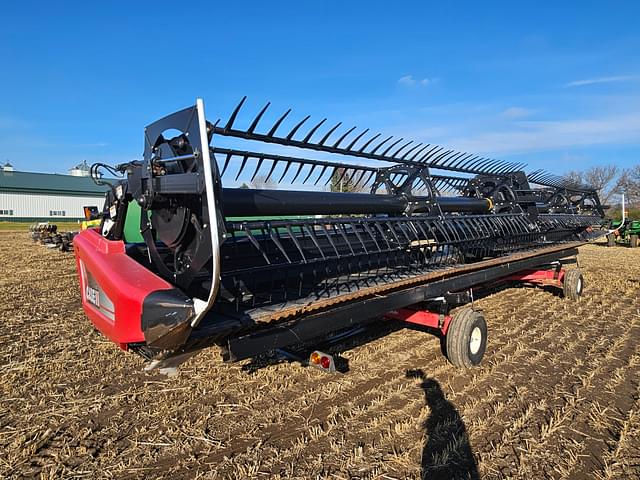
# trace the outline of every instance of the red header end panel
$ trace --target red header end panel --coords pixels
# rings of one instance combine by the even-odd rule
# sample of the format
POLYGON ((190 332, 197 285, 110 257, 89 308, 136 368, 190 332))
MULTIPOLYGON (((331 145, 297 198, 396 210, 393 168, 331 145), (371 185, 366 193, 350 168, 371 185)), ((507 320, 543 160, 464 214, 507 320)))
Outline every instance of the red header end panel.
POLYGON ((102 237, 96 229, 88 229, 79 233, 74 239, 74 248, 80 283, 82 302, 86 314, 98 330, 125 350, 129 343, 146 341, 141 326, 142 307, 145 297, 154 291, 170 289, 174 287, 139 264, 125 253, 125 246, 123 241, 110 241, 102 237))

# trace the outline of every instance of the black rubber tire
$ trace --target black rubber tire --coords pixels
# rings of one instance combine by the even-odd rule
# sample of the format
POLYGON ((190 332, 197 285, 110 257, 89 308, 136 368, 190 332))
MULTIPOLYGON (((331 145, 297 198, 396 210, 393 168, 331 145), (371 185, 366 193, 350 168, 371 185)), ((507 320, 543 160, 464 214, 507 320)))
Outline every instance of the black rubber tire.
POLYGON ((608 234, 607 237, 607 246, 610 247, 615 246, 615 236, 612 234, 608 234))
POLYGON ((485 319, 481 312, 475 311, 468 307, 455 313, 449 325, 445 339, 446 351, 446 355, 449 361, 454 365, 461 368, 469 368, 478 365, 481 361, 486 350, 488 329, 485 319), (477 327, 475 334, 480 333, 480 343, 475 345, 475 352, 472 352, 472 334, 477 327))
POLYGON ((570 269, 565 272, 563 283, 563 287, 564 297, 571 300, 575 301, 579 300, 583 292, 584 288, 584 279, 580 270, 578 269, 570 269))
POLYGON ((631 248, 635 248, 638 247, 638 240, 639 236, 636 234, 631 234, 629 238, 630 238, 630 246, 631 248))

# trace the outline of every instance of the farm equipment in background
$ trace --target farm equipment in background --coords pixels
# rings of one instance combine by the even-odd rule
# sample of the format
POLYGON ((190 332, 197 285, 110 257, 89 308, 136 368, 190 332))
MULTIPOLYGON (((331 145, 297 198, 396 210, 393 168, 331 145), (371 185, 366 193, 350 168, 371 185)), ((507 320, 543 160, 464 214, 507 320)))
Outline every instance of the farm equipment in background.
POLYGON ((85 220, 81 221, 81 230, 86 230, 87 228, 91 228, 98 227, 101 223, 101 213, 97 206, 84 206, 83 211, 85 220))
MULTIPOLYGON (((42 222, 30 225, 29 229, 32 240, 53 249, 57 249, 63 252, 68 252, 73 251, 73 241, 78 232, 77 231, 59 232, 57 225, 46 222, 42 222)), ((85 230, 91 228, 99 227, 101 223, 101 213, 97 206, 84 206, 83 209, 85 220, 80 223, 81 230, 85 230)))
POLYGON ((50 238, 57 233, 57 225, 46 222, 38 222, 40 223, 31 224, 29 227, 30 237, 33 242, 38 242, 42 239, 50 238))
POLYGON ((58 249, 64 252, 70 252, 73 248, 73 240, 77 232, 59 232, 57 225, 46 222, 39 223, 30 225, 30 236, 33 241, 54 249, 58 249))
POLYGON ((594 189, 541 171, 525 174, 523 164, 510 163, 382 135, 367 135, 370 130, 341 129, 341 122, 326 129, 325 119, 304 130, 308 115, 281 134, 290 109, 265 129, 260 127, 269 103, 243 128, 235 127, 245 98, 224 122, 207 122, 202 101, 147 126, 143 159, 111 167, 96 163, 92 168, 94 182, 107 183, 97 170, 105 169, 124 178, 110 185, 100 227, 81 231, 74 241, 84 311, 98 329, 123 349, 137 351, 158 367, 178 364, 206 346, 221 345, 225 360, 233 361, 320 338, 331 332, 366 324, 388 312, 393 317, 435 328, 446 341, 447 356, 455 365, 468 366, 479 363, 486 345, 486 322, 474 311, 448 316, 449 308, 471 302, 473 286, 516 276, 524 282, 563 286, 569 297, 578 298, 584 283, 578 269, 564 270, 564 259, 575 255, 577 246, 601 234, 593 228, 605 214, 594 189), (239 183, 257 180, 267 187, 258 189, 237 188, 239 183), (225 139, 230 146, 217 145, 225 139))
POLYGON ((620 220, 612 220, 609 224, 609 230, 611 233, 607 233, 607 246, 625 245, 634 248, 640 246, 640 221, 627 218, 620 220))

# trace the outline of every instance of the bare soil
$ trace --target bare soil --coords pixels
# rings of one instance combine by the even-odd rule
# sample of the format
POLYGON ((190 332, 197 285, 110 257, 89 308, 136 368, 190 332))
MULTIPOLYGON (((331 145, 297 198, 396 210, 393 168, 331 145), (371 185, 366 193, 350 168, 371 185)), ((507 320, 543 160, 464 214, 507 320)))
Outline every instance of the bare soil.
POLYGON ((550 289, 524 287, 503 289, 477 301, 489 324, 489 346, 482 366, 469 370, 457 370, 442 357, 439 340, 425 332, 401 328, 353 346, 341 353, 351 368, 347 374, 328 375, 292 362, 267 365, 222 363, 218 349, 210 349, 192 358, 171 378, 143 372, 143 359, 122 351, 95 332, 81 310, 73 256, 32 244, 26 232, 0 232, 0 478, 411 478, 640 479, 640 249, 608 248, 598 244, 581 247, 579 260, 587 283, 583 299, 574 304, 550 289))

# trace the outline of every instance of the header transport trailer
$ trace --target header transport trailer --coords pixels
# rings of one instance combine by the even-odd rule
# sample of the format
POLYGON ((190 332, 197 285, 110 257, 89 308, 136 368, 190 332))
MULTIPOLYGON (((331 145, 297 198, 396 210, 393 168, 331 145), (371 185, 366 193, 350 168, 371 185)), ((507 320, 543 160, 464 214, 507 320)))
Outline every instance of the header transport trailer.
MULTIPOLYGON (((310 126, 308 117, 289 123, 290 109, 267 125, 267 105, 239 128, 243 98, 226 121, 208 122, 200 98, 195 105, 161 119, 145 128, 143 159, 111 167, 97 163, 91 168, 94 181, 104 184, 103 169, 123 179, 111 183, 99 227, 82 231, 74 240, 84 310, 97 329, 123 349, 138 352, 159 368, 178 364, 204 347, 219 344, 226 360, 235 361, 298 344, 322 340, 329 335, 385 316, 435 328, 442 338, 448 358, 458 366, 478 365, 486 348, 487 328, 482 314, 466 308, 449 317, 449 308, 472 301, 472 287, 502 279, 559 285, 574 300, 582 293, 583 279, 578 269, 564 270, 563 259, 575 256, 577 246, 599 235, 591 226, 600 223, 604 210, 594 189, 541 171, 525 174, 522 164, 504 162, 439 147, 335 125, 327 127, 324 119, 310 126), (263 188, 237 188, 259 180, 263 188)), ((328 367, 331 362, 314 354, 311 361, 328 367)))

